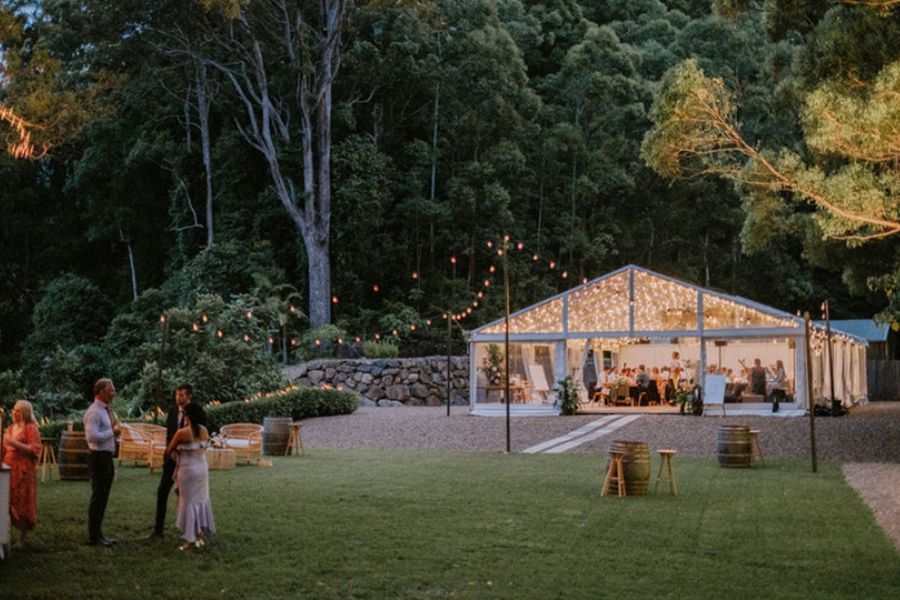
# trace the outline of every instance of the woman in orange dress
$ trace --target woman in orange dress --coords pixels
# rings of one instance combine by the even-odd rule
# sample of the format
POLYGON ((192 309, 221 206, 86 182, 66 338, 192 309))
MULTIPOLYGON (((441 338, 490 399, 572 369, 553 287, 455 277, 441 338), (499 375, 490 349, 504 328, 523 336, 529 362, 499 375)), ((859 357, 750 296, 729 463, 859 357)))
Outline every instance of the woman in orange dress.
POLYGON ((23 399, 15 403, 12 413, 14 423, 7 431, 3 439, 4 461, 11 467, 10 478, 10 502, 9 507, 12 526, 19 530, 20 536, 14 547, 23 547, 30 532, 34 529, 36 521, 37 460, 41 449, 41 443, 31 404, 23 399))

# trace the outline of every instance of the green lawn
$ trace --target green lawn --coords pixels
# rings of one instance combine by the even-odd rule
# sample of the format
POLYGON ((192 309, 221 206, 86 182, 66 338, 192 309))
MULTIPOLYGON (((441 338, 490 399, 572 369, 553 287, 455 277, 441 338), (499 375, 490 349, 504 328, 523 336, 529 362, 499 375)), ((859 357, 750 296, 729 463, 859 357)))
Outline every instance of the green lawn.
POLYGON ((837 463, 826 463, 813 475, 805 462, 776 462, 751 470, 725 470, 706 460, 675 459, 680 496, 599 497, 601 457, 588 455, 526 455, 318 450, 296 458, 275 459, 273 468, 245 467, 211 474, 213 506, 219 533, 200 551, 181 553, 173 530, 162 543, 141 538, 150 531, 158 476, 137 468, 122 467, 113 489, 105 525, 106 535, 121 539, 113 550, 84 546, 88 483, 54 481, 39 488, 39 523, 30 547, 0 565, 0 598, 283 598, 647 598, 889 598, 900 590, 900 557, 857 496, 843 481, 837 463))

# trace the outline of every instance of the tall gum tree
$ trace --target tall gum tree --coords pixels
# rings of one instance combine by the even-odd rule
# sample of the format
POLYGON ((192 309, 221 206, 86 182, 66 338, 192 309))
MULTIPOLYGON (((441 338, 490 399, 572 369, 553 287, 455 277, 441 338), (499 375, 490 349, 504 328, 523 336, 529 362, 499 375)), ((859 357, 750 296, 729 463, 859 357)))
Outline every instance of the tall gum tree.
MULTIPOLYGON (((341 61, 342 35, 351 1, 347 0, 323 0, 310 9, 310 3, 293 0, 202 0, 206 44, 189 50, 195 58, 223 75, 243 108, 243 118, 235 124, 244 140, 262 155, 267 165, 274 192, 300 234, 306 251, 309 293, 309 325, 314 328, 331 322, 330 222, 332 214, 331 162, 332 140, 332 88, 341 61)), ((172 36, 179 37, 182 32, 174 31, 172 36)))

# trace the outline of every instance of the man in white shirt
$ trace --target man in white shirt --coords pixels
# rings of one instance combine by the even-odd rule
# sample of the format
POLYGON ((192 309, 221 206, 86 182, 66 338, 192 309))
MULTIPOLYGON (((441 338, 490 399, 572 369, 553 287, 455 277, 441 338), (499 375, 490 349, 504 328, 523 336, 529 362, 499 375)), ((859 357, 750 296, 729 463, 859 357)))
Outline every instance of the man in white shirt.
POLYGON ((88 465, 92 490, 88 513, 88 544, 95 546, 112 546, 116 541, 105 537, 102 532, 102 524, 115 471, 113 460, 115 449, 115 438, 119 433, 119 426, 114 424, 109 405, 117 392, 111 379, 101 378, 94 385, 94 401, 84 415, 85 436, 89 448, 88 465))

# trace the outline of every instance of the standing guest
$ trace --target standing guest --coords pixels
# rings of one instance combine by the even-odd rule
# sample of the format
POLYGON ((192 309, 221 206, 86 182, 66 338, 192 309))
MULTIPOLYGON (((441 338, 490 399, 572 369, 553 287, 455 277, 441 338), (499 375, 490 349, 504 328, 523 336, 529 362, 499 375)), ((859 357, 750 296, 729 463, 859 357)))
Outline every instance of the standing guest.
POLYGON ((34 418, 32 405, 28 401, 20 400, 15 403, 12 413, 13 423, 3 440, 4 461, 11 467, 10 480, 10 496, 9 509, 11 525, 19 531, 19 537, 13 546, 17 548, 24 547, 27 537, 34 528, 36 523, 37 460, 41 449, 40 435, 34 418))
POLYGON ((678 351, 673 351, 671 362, 669 366, 670 372, 670 378, 672 381, 672 385, 676 390, 680 385, 684 368, 678 351))
MULTIPOLYGON (((176 467, 176 460, 167 452, 165 453, 162 474, 157 492, 157 501, 156 518, 152 537, 161 538, 164 534, 165 516, 167 508, 168 498, 174 483, 174 475, 176 467)), ((166 425, 167 429, 166 442, 168 447, 177 431, 185 426, 184 415, 184 407, 192 403, 192 386, 186 382, 176 387, 175 396, 175 404, 168 412, 166 425)), ((205 425, 205 416, 201 408, 199 425, 205 425)))
POLYGON ((185 542, 179 550, 187 550, 201 547, 204 543, 204 534, 215 532, 209 492, 208 466, 205 449, 208 438, 207 428, 200 424, 204 417, 202 409, 197 404, 189 403, 184 406, 184 416, 185 426, 176 432, 167 448, 166 453, 175 456, 177 461, 176 480, 178 491, 178 503, 176 525, 181 531, 185 542))
POLYGON ((763 396, 765 399, 766 393, 766 371, 764 367, 762 367, 760 358, 756 358, 754 361, 754 365, 749 372, 749 381, 752 394, 763 396))
POLYGON ((85 435, 89 450, 88 465, 92 490, 88 513, 88 545, 110 547, 115 544, 114 540, 105 537, 102 532, 102 526, 111 487, 115 472, 113 460, 115 449, 115 438, 119 433, 119 426, 113 422, 113 416, 109 406, 117 391, 111 379, 101 377, 94 385, 94 401, 84 415, 85 435))

